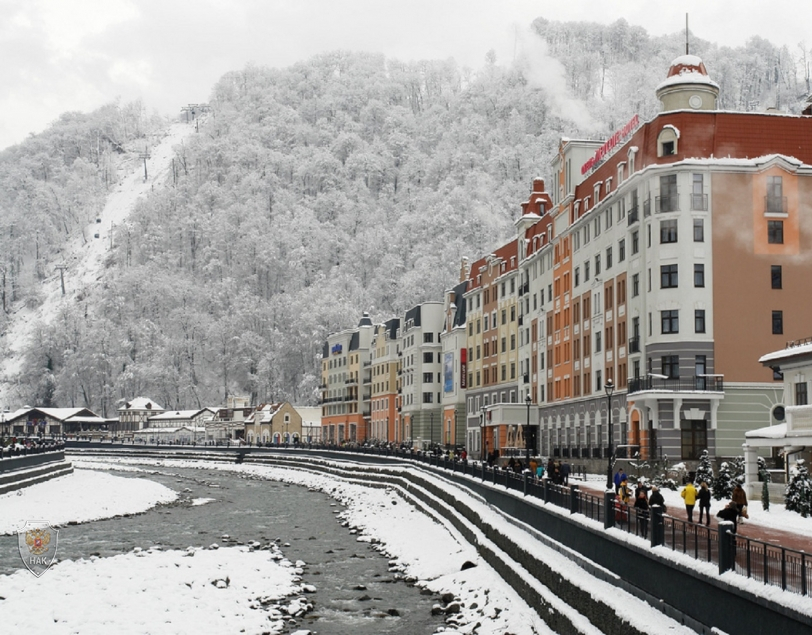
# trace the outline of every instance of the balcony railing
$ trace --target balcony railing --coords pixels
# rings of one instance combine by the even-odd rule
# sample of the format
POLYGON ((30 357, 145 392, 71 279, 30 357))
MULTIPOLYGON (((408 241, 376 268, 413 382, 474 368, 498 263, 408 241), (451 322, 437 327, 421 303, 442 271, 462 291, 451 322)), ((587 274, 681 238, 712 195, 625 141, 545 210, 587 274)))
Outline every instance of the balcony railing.
POLYGON ((639 221, 639 210, 638 206, 634 206, 628 213, 628 225, 630 226, 639 221))
POLYGON ((667 195, 659 196, 655 197, 655 208, 657 213, 675 212, 679 210, 679 198, 678 194, 669 194, 667 195))
POLYGON ((719 376, 695 376, 683 378, 663 378, 647 376, 647 377, 629 379, 628 384, 628 394, 646 391, 694 392, 724 392, 723 378, 719 376))
POLYGON ((708 194, 696 194, 692 193, 690 197, 691 203, 691 211, 708 211, 708 194))
POLYGON ((786 214, 788 209, 787 202, 787 197, 769 196, 765 196, 765 213, 781 213, 786 214))
POLYGON ((640 353, 640 337, 639 336, 635 337, 628 338, 628 354, 640 353))

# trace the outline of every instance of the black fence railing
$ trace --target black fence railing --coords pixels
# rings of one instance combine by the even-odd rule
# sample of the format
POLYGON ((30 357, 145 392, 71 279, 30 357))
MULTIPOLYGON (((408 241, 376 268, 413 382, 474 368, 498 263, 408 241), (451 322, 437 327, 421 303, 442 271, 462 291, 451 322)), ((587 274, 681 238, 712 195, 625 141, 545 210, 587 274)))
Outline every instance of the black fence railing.
POLYGON ((657 213, 672 212, 679 211, 679 198, 678 194, 674 193, 655 197, 655 208, 657 213))
POLYGON ((812 555, 743 536, 735 535, 735 571, 747 577, 770 585, 779 586, 784 590, 809 596, 812 586, 812 555))
POLYGON ((648 376, 644 377, 633 378, 628 381, 628 394, 644 391, 663 391, 682 392, 701 391, 724 392, 724 381, 722 376, 693 376, 682 378, 664 378, 648 376))
MULTIPOLYGON (((720 527, 713 528, 626 505, 609 496, 603 496, 581 491, 576 482, 569 485, 557 484, 546 478, 537 478, 528 472, 520 473, 474 461, 463 461, 443 455, 400 450, 383 450, 359 448, 353 451, 388 454, 413 459, 469 475, 539 499, 603 523, 604 527, 612 527, 638 536, 650 542, 702 561, 718 565, 721 571, 724 567, 749 578, 802 595, 812 595, 812 555, 739 535, 727 533, 720 527), (722 541, 726 541, 730 562, 726 564, 722 541), (606 517, 608 504, 610 517, 606 517)), ((577 466, 570 478, 580 473, 585 479, 587 473, 577 466)))

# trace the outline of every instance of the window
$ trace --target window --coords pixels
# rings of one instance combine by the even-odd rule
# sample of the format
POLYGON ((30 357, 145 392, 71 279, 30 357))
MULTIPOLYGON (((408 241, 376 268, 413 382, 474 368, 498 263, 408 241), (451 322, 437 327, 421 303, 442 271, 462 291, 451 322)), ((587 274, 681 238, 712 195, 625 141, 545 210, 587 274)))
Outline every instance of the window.
POLYGON ((661 146, 662 148, 662 152, 661 156, 670 156, 675 154, 675 141, 664 141, 661 146))
POLYGON ((484 321, 483 327, 483 331, 487 332, 489 329, 489 316, 485 315, 483 319, 484 321))
POLYGON ((705 309, 696 309, 695 312, 695 333, 706 333, 705 314, 705 309))
POLYGON ((423 342, 426 343, 433 343, 433 332, 423 333, 423 342))
POLYGON ((707 197, 704 193, 704 189, 703 174, 692 174, 691 210, 703 211, 707 211, 707 197))
POLYGON ((704 264, 694 264, 694 287, 705 287, 705 277, 704 264))
POLYGON ((799 406, 808 405, 807 382, 803 381, 795 384, 795 401, 794 405, 799 406))
POLYGON ((782 265, 771 265, 771 289, 782 289, 782 265))
POLYGON ((602 380, 602 374, 600 370, 597 370, 595 374, 595 391, 598 392, 602 391, 604 388, 602 380))
POLYGON ((632 255, 638 254, 639 250, 639 232, 635 230, 632 234, 632 255))
POLYGON ((507 321, 507 313, 506 309, 502 309, 501 312, 501 325, 505 325, 507 321))
POLYGON ((595 258, 595 274, 596 276, 600 274, 601 272, 601 255, 596 253, 595 258))
POLYGON ((618 261, 622 263, 625 259, 625 239, 621 239, 619 242, 618 257, 618 261))
POLYGON ((426 363, 432 363, 433 361, 433 353, 429 352, 425 352, 423 355, 423 362, 426 363))
POLYGON ((471 336, 473 335, 473 322, 470 322, 468 325, 468 335, 471 336))
POLYGON ((512 322, 516 320, 516 309, 515 305, 514 305, 510 307, 510 321, 512 322))
POLYGON ((765 213, 786 213, 786 206, 784 202, 782 180, 782 176, 769 176, 767 179, 767 194, 765 204, 765 213))
POLYGON ((661 265, 661 288, 674 288, 678 287, 678 264, 661 265))
POLYGON ((501 351, 502 353, 506 352, 507 341, 505 336, 504 335, 501 339, 501 351))
POLYGON ((433 376, 434 374, 430 372, 426 373, 423 373, 423 383, 433 383, 433 376))
POLYGON ((783 311, 777 310, 779 311, 772 311, 772 334, 783 334, 783 311))
POLYGON ((661 334, 675 334, 679 332, 679 317, 678 319, 679 311, 677 310, 665 310, 661 312, 661 334))
POLYGON ((574 285, 575 287, 579 286, 580 282, 580 268, 576 267, 574 271, 574 285))
POLYGON ((423 403, 433 403, 433 393, 431 392, 423 392, 422 395, 423 403))
POLYGON ((515 350, 516 346, 516 336, 515 334, 511 334, 511 347, 510 345, 511 350, 515 350))
POLYGON ((632 277, 632 297, 637 297, 639 294, 639 273, 635 273, 632 277))
POLYGON ((661 358, 661 373, 670 379, 679 379, 680 375, 679 370, 679 355, 667 355, 662 357, 661 358))
POLYGON ((591 262, 588 261, 584 262, 584 280, 585 282, 589 281, 590 277, 590 263, 591 262))
POLYGON ((612 251, 612 247, 608 247, 606 250, 606 268, 608 269, 612 267, 612 259, 613 255, 612 251))
POLYGON ((783 229, 783 221, 768 221, 768 244, 784 244, 783 229))
POLYGON ((660 224, 660 243, 676 243, 678 239, 678 225, 676 219, 661 221, 660 224))
POLYGON ((704 242, 704 219, 693 219, 693 242, 704 242))
POLYGON ((655 200, 656 212, 672 212, 679 211, 679 206, 677 186, 677 174, 665 175, 660 177, 660 196, 655 200))
POLYGON ((601 352, 602 346, 602 335, 601 331, 596 331, 595 334, 595 339, 594 352, 596 353, 601 352))

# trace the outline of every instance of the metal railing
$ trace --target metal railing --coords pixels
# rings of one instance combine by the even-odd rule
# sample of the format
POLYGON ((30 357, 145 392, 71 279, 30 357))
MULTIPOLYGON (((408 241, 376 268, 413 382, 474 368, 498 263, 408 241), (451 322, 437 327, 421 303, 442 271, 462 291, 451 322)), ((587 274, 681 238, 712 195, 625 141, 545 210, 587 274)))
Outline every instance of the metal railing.
POLYGON ((674 212, 679 210, 679 198, 678 194, 669 194, 655 197, 655 208, 657 213, 674 212))
POLYGON ((788 208, 787 201, 787 197, 775 196, 765 196, 765 213, 776 213, 783 214, 787 213, 788 208))
POLYGON ((697 194, 693 193, 690 195, 691 207, 691 211, 708 211, 708 194, 697 194))
MULTIPOLYGON (((602 523, 605 528, 615 528, 641 537, 654 546, 661 546, 699 560, 718 565, 720 571, 731 570, 746 577, 802 595, 812 595, 812 556, 804 552, 726 532, 724 523, 714 527, 689 522, 660 513, 659 508, 643 510, 619 502, 610 490, 601 496, 581 491, 576 482, 571 485, 557 484, 546 478, 538 479, 528 471, 517 473, 511 470, 492 467, 481 461, 453 459, 446 456, 411 450, 353 447, 328 447, 334 450, 387 455, 410 459, 468 475, 536 498, 602 523)), ((577 467, 570 473, 570 478, 587 472, 577 467)))
POLYGON ((684 392, 701 391, 724 392, 724 381, 722 376, 692 376, 684 378, 663 378, 647 376, 648 377, 633 378, 628 381, 628 394, 644 391, 661 391, 684 392))

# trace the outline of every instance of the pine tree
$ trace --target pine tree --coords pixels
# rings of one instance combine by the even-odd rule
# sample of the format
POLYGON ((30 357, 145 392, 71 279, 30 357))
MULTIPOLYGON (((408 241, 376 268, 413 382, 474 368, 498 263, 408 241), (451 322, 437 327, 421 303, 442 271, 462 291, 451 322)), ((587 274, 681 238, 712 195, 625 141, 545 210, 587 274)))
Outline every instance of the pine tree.
POLYGON ((703 450, 699 460, 699 464, 696 471, 695 480, 696 483, 700 483, 703 481, 707 483, 708 487, 713 488, 714 480, 713 468, 709 454, 707 450, 703 450))
POLYGON ((769 484, 771 481, 771 476, 767 468, 765 459, 762 457, 758 457, 758 471, 759 477, 762 482, 762 487, 761 498, 762 506, 765 511, 769 510, 770 503, 769 484))
POLYGON ((812 512, 812 480, 803 459, 799 459, 791 470, 792 477, 786 489, 785 496, 785 505, 787 510, 799 512, 805 518, 809 516, 812 512))
MULTIPOLYGON (((722 462, 717 475, 714 481, 712 489, 713 497, 717 500, 727 499, 731 496, 734 484, 734 476, 729 462, 722 462)), ((697 481, 702 482, 697 471, 697 481)))

